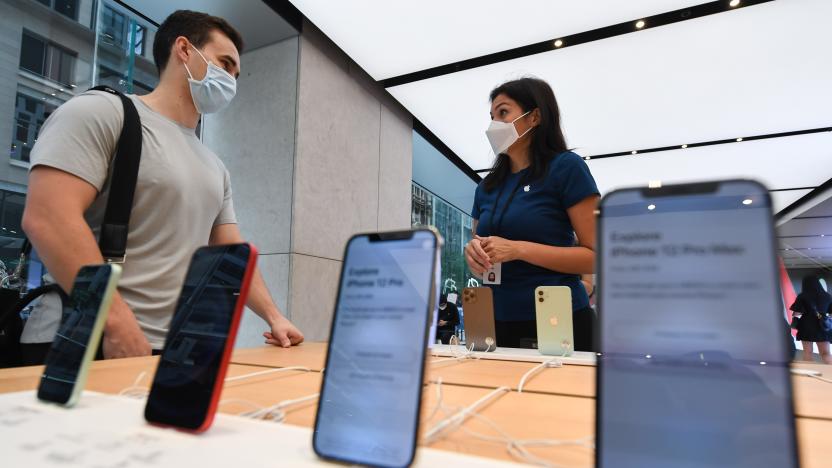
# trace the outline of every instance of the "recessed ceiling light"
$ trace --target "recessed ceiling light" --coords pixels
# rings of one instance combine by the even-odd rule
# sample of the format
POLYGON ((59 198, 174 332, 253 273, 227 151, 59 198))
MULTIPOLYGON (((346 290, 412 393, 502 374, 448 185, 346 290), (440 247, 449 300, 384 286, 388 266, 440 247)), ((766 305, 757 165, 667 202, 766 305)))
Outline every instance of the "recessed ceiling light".
POLYGON ((688 145, 686 144, 684 144, 680 147, 684 149, 688 147, 688 145))
POLYGON ((636 150, 634 150, 630 153, 634 155, 638 153, 636 150))
POLYGON ((558 39, 554 41, 554 45, 557 49, 558 48, 562 47, 564 43, 563 42, 561 39, 558 39))
POLYGON ((589 156, 585 156, 584 158, 585 160, 589 160, 592 158, 589 156))
POLYGON ((753 202, 753 200, 751 199, 746 199, 742 201, 743 205, 751 205, 753 202))
POLYGON ((635 27, 638 29, 641 29, 645 27, 646 24, 644 20, 639 20, 635 23, 635 27))
POLYGON ((736 141, 739 142, 743 141, 743 138, 741 137, 739 138, 737 138, 736 141))
POLYGON ((741 1, 739 0, 731 0, 729 4, 730 7, 736 7, 740 5, 741 1))
POLYGON ((647 208, 652 211, 653 210, 656 208, 656 205, 652 204, 649 204, 647 208))

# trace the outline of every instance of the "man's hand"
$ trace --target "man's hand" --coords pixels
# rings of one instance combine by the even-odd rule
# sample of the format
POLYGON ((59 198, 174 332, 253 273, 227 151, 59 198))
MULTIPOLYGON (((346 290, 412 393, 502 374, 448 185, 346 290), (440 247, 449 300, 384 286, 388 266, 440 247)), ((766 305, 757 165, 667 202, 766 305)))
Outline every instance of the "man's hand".
POLYGON ((304 339, 303 335, 291 322, 281 315, 270 324, 272 330, 262 333, 266 339, 265 343, 286 348, 291 346, 300 344, 304 339))
POLYGON ((516 241, 512 241, 496 236, 490 236, 483 239, 481 243, 484 251, 488 256, 491 263, 500 263, 518 260, 520 257, 520 250, 519 245, 516 241))
POLYGON ((103 338, 103 352, 105 359, 121 358, 151 355, 152 351, 151 346, 141 330, 130 308, 123 300, 119 294, 113 300, 107 321, 103 338))
POLYGON ((439 320, 438 323, 439 326, 445 326, 448 322, 444 320, 439 320))

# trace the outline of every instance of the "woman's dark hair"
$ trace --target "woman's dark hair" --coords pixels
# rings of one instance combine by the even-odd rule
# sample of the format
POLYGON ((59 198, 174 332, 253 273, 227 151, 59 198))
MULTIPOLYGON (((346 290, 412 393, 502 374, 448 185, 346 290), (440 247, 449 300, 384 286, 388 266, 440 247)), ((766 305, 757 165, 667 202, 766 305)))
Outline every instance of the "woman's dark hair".
POLYGON ((823 288, 817 275, 807 275, 802 280, 802 285, 801 294, 816 303, 817 303, 819 299, 826 296, 827 294, 823 288))
MULTIPOLYGON (((524 181, 530 182, 546 176, 549 164, 553 157, 568 150, 563 132, 561 128, 559 107, 552 89, 545 81, 535 78, 523 78, 509 81, 493 89, 490 94, 490 102, 500 95, 504 95, 517 102, 525 113, 539 108, 540 118, 539 125, 529 131, 531 137, 530 148, 530 164, 528 173, 524 176, 524 181)), ((490 173, 485 177, 484 188, 488 192, 501 185, 510 173, 510 162, 507 154, 501 153, 496 158, 490 173)))

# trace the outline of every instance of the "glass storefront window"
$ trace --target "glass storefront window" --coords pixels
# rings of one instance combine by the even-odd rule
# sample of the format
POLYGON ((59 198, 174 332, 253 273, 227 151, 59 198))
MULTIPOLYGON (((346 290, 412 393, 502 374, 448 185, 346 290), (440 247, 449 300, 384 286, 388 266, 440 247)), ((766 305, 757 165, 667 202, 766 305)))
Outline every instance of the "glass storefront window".
POLYGON ((75 59, 77 54, 73 51, 61 47, 24 29, 21 42, 20 68, 66 86, 71 85, 74 74, 75 59))
MULTIPOLYGON (((413 181, 412 186, 412 201, 411 218, 413 227, 428 226, 434 226, 444 238, 445 243, 441 257, 441 268, 442 272, 441 283, 443 293, 460 292, 469 285, 469 280, 478 281, 479 279, 471 275, 464 258, 464 247, 472 238, 472 217, 413 181)), ((460 307, 461 331, 463 320, 463 312, 460 307)), ((461 306, 459 298, 456 305, 461 306)))
POLYGON ((464 260, 464 247, 472 238, 472 220, 471 216, 430 192, 413 181, 412 186, 412 204, 411 217, 413 226, 434 226, 444 238, 445 243, 441 259, 443 292, 453 288, 460 290, 467 285, 472 276, 464 260))
POLYGON ((69 18, 78 21, 78 0, 36 0, 40 3, 55 10, 59 13, 69 18))
POLYGON ((57 109, 59 104, 50 99, 43 93, 22 86, 18 86, 15 109, 13 137, 9 156, 14 160, 29 162, 29 157, 31 150, 37 139, 41 126, 53 111, 57 109))

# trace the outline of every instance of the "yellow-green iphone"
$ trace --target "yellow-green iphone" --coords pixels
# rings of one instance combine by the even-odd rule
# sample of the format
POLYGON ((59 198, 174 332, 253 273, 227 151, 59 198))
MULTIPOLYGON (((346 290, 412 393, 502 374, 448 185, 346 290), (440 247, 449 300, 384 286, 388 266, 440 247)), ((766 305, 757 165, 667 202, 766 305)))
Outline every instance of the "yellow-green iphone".
POLYGON ((77 402, 84 387, 90 362, 95 357, 118 280, 122 274, 120 265, 106 264, 82 267, 76 277, 68 303, 64 307, 60 326, 47 356, 45 367, 38 390, 38 399, 71 407, 77 402))
POLYGON ((574 350, 574 342, 571 289, 566 286, 540 286, 535 289, 535 300, 538 350, 542 355, 563 356, 569 356, 574 350))

